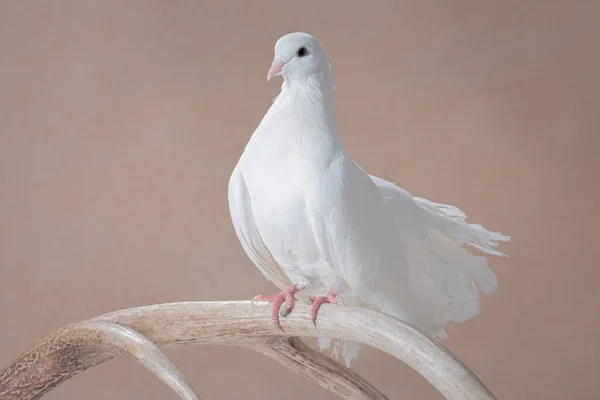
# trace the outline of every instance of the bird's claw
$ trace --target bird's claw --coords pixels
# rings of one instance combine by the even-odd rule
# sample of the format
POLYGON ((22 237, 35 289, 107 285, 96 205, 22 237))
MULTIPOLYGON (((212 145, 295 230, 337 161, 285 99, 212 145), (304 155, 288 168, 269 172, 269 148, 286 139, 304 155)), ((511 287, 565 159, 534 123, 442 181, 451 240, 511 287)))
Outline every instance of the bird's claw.
POLYGON ((310 313, 310 318, 314 326, 316 326, 316 320, 319 309, 322 304, 336 304, 341 302, 341 298, 338 298, 336 294, 332 291, 326 296, 312 297, 308 297, 304 298, 304 301, 310 301, 311 306, 310 313))
POLYGON ((281 330, 279 316, 286 317, 292 312, 296 300, 294 296, 299 290, 298 285, 294 285, 272 296, 257 295, 251 300, 252 307, 256 301, 265 301, 273 303, 272 313, 271 317, 274 324, 281 330))

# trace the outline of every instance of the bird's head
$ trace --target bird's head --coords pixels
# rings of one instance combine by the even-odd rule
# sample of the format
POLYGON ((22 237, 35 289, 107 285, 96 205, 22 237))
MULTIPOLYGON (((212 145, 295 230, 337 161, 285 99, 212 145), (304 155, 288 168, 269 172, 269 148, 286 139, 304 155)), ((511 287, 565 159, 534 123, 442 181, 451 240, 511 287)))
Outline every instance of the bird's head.
POLYGON ((282 37, 276 42, 275 47, 274 61, 267 75, 267 81, 277 76, 282 75, 286 81, 297 81, 304 80, 317 73, 330 70, 327 57, 320 43, 312 36, 306 33, 297 32, 288 34, 282 37))

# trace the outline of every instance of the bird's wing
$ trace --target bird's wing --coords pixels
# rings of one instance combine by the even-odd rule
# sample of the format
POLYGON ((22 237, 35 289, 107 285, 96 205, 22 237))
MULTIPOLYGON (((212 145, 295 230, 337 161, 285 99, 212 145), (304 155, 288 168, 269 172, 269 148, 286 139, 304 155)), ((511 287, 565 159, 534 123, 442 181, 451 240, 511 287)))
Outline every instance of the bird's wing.
POLYGON ((402 248, 399 244, 395 223, 382 195, 368 175, 348 157, 341 157, 332 163, 315 182, 308 196, 306 211, 319 249, 332 268, 336 269, 354 293, 367 303, 377 304, 380 308, 389 310, 393 307, 391 298, 408 285, 408 271, 402 248))
POLYGON ((274 259, 264 243, 258 230, 255 224, 251 206, 251 201, 244 178, 238 166, 233 171, 230 179, 228 193, 229 207, 232 220, 236 233, 247 255, 255 265, 269 281, 273 282, 277 286, 282 289, 288 287, 292 284, 281 267, 274 259))

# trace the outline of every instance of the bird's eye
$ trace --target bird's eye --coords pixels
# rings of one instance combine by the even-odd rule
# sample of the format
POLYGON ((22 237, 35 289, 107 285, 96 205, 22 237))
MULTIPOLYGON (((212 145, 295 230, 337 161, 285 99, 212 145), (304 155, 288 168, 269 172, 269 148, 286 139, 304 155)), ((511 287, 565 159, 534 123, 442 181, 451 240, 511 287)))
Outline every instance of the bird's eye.
POLYGON ((305 56, 308 55, 308 49, 307 51, 306 47, 302 47, 298 49, 297 53, 296 53, 299 58, 300 56, 300 58, 305 56))

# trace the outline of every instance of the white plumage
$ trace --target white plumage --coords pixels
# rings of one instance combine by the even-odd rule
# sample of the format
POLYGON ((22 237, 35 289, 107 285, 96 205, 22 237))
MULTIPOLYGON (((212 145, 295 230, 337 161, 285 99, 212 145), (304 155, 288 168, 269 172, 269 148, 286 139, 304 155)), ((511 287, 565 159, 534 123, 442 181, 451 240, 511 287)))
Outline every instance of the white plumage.
MULTIPOLYGON (((435 337, 446 338, 445 325, 450 321, 463 322, 478 314, 480 295, 492 294, 497 285, 497 277, 488 267, 486 257, 471 255, 462 245, 472 246, 488 254, 503 255, 496 247, 500 241, 508 241, 509 237, 488 231, 479 225, 467 223, 465 214, 457 208, 415 197, 391 183, 367 173, 353 161, 343 149, 337 126, 334 107, 334 85, 327 57, 316 39, 305 33, 293 33, 280 38, 275 45, 275 59, 268 76, 283 75, 285 80, 280 93, 253 134, 231 176, 229 187, 230 212, 237 235, 250 259, 268 279, 282 289, 294 284, 307 295, 323 296, 332 291, 347 304, 373 308, 411 323, 435 337)), ((357 355, 357 344, 343 343, 339 348, 348 365, 357 355)), ((329 340, 320 340, 321 347, 328 347, 329 340)))

